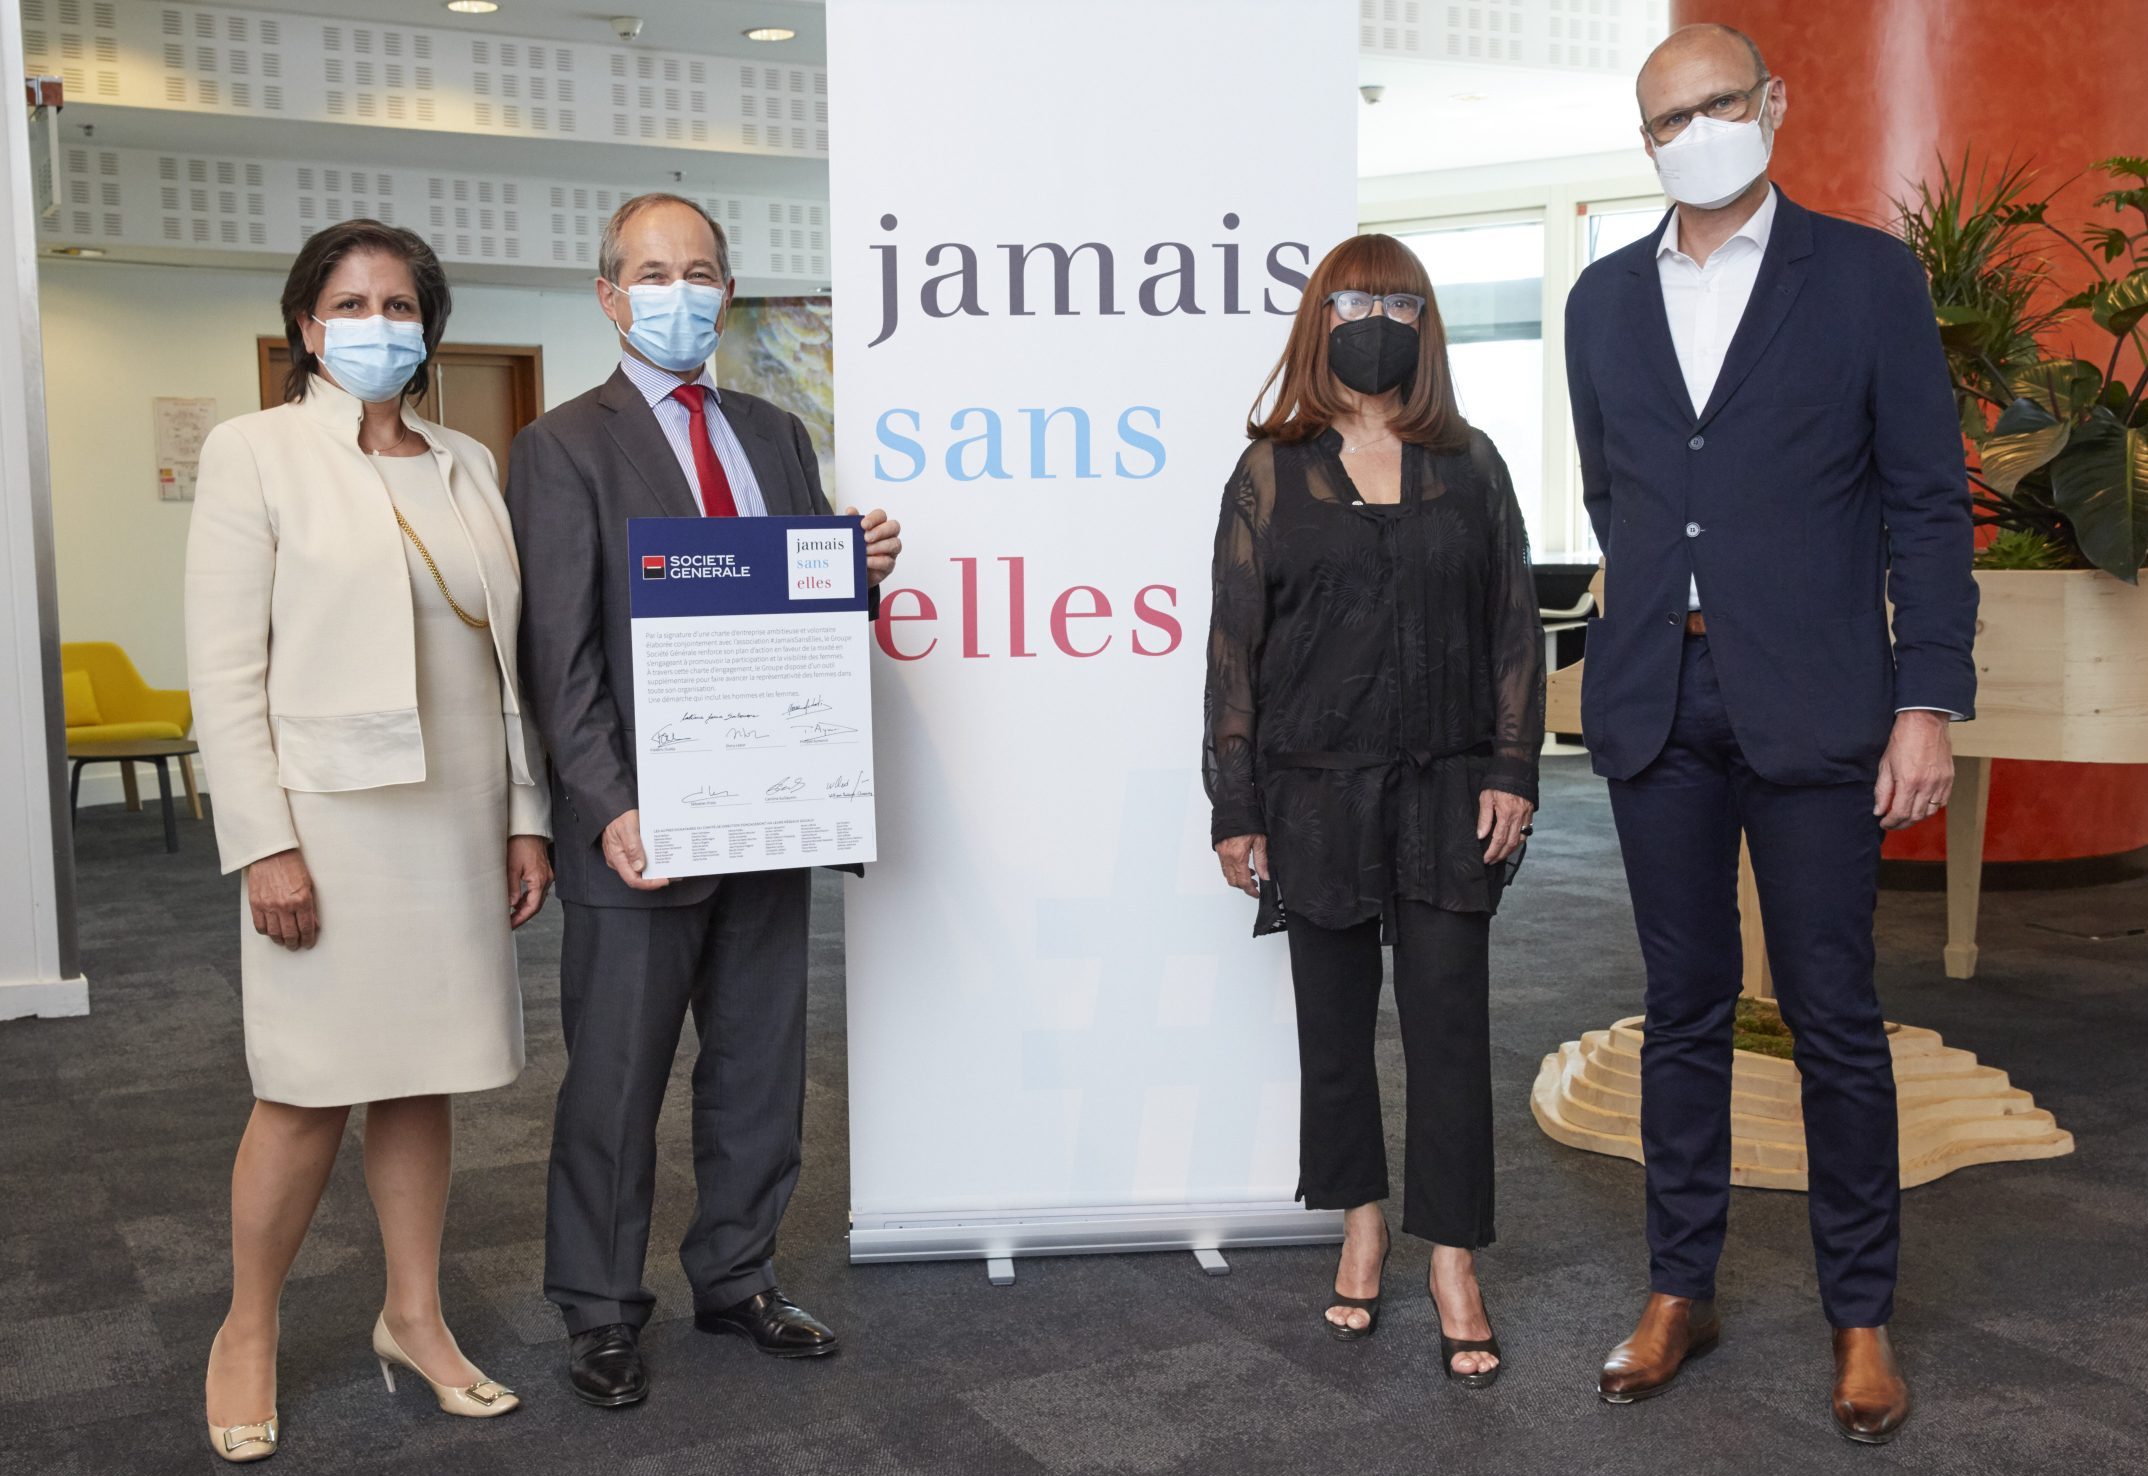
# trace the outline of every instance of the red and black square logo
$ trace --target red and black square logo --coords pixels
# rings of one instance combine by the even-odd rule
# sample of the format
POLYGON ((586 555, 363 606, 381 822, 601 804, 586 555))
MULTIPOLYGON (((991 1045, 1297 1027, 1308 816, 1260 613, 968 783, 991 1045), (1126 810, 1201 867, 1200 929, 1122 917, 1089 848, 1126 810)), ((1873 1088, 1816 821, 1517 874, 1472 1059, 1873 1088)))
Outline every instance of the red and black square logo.
POLYGON ((642 576, 644 580, 661 580, 667 577, 667 561, 664 555, 645 555, 641 561, 642 576))

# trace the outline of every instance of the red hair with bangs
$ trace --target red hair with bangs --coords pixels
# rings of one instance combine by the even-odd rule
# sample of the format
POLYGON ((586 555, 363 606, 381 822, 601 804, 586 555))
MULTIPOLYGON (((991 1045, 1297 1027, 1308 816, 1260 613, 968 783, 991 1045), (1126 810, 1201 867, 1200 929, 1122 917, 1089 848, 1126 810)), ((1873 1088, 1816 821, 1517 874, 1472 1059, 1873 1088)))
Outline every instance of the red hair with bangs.
POLYGON ((1297 444, 1327 431, 1342 411, 1344 389, 1328 367, 1329 295, 1340 290, 1362 290, 1377 296, 1407 292, 1425 298, 1425 307, 1418 320, 1419 352, 1417 367, 1402 391, 1400 408, 1392 427, 1401 440, 1439 450, 1458 449, 1469 433, 1454 394, 1444 327, 1424 265, 1410 248, 1392 236, 1374 233, 1350 237, 1331 250, 1313 271, 1298 308, 1283 353, 1256 398, 1247 427, 1249 437, 1297 444), (1274 399, 1264 418, 1260 408, 1273 391, 1274 399))

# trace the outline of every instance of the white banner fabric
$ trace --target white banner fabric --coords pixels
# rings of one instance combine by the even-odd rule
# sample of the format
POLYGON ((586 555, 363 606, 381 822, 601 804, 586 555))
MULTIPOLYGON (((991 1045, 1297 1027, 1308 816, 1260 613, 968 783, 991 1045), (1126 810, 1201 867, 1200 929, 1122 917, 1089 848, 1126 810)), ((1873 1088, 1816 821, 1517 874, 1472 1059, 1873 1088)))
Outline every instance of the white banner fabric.
POLYGON ((874 683, 881 861, 846 893, 853 1259, 1328 1238, 1334 1220, 1297 1209, 1297 1067, 1285 944, 1250 938, 1254 901, 1221 885, 1198 771, 1211 555, 1222 485, 1244 446, 1247 409, 1280 351, 1310 265, 1355 227, 1356 16, 1348 0, 1087 0, 1079 5, 970 0, 831 0, 828 6, 837 478, 842 502, 885 507, 904 524, 905 554, 884 593, 874 683))

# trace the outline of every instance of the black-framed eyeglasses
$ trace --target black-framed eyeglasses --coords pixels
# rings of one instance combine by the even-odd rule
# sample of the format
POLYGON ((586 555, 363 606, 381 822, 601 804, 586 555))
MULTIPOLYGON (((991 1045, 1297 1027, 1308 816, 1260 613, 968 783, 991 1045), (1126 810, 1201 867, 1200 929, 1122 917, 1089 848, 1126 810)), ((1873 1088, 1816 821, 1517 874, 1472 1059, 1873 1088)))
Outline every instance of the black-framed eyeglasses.
POLYGON ((1659 145, 1667 144, 1681 134, 1694 117, 1706 116, 1721 122, 1746 122, 1754 106, 1756 95, 1763 93, 1772 80, 1772 75, 1763 73, 1757 83, 1747 89, 1728 91, 1717 95, 1698 105, 1672 110, 1645 122, 1644 129, 1653 142, 1659 145))
POLYGON ((1365 319, 1378 304, 1384 316, 1400 324, 1411 325, 1420 317, 1426 304, 1425 297, 1407 293, 1395 293, 1378 296, 1361 290, 1345 289, 1331 293, 1326 300, 1346 323, 1365 319))

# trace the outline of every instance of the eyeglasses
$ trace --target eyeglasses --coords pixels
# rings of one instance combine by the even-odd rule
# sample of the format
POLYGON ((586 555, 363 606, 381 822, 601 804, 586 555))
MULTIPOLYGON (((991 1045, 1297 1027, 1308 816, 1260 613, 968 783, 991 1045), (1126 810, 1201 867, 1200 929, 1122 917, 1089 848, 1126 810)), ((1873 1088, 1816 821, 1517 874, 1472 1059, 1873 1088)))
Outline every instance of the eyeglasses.
POLYGON ((1331 293, 1326 300, 1345 322, 1360 321, 1370 314, 1375 304, 1379 305, 1384 316, 1400 324, 1409 325, 1417 322, 1426 304, 1426 298, 1414 294, 1398 293, 1377 296, 1360 290, 1346 289, 1331 293))
POLYGON ((1772 80, 1771 75, 1763 73, 1758 82, 1749 88, 1722 93, 1697 106, 1681 108, 1660 115, 1644 123, 1644 131, 1658 145, 1667 144, 1677 137, 1696 116, 1705 116, 1724 122, 1744 122, 1753 106, 1756 94, 1762 94, 1772 80))

